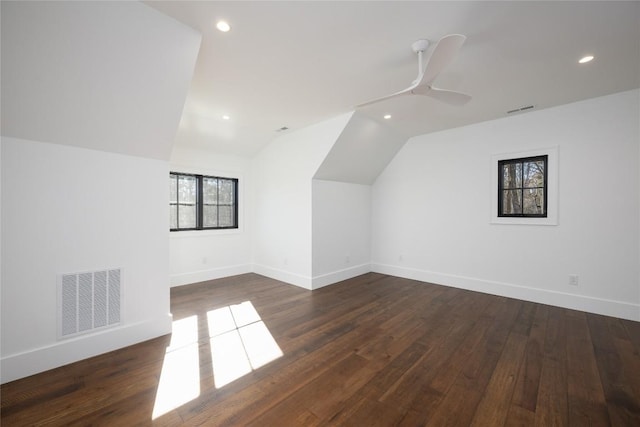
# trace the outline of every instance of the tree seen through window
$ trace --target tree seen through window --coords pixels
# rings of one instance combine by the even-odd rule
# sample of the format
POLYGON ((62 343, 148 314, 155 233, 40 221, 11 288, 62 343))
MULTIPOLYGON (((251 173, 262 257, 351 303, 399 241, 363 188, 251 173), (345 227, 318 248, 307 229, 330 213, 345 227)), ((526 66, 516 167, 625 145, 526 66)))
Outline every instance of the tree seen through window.
POLYGON ((532 157, 504 160, 498 161, 498 216, 503 217, 547 217, 547 167, 548 155, 532 157))

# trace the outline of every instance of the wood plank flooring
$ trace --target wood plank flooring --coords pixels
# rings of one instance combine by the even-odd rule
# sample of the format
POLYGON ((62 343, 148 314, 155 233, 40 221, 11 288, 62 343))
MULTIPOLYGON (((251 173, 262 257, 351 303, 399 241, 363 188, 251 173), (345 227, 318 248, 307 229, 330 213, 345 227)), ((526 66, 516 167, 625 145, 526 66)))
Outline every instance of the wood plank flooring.
POLYGON ((370 273, 356 278, 311 292, 254 274, 249 274, 171 289, 171 306, 174 317, 174 337, 162 337, 1 386, 1 421, 3 426, 62 425, 111 425, 304 426, 327 425, 366 426, 640 426, 640 323, 370 273), (238 362, 239 378, 221 387, 220 381, 232 379, 233 370, 220 370, 221 362, 238 362), (259 360, 262 350, 271 350, 272 361, 259 360), (156 399, 173 404, 162 409, 156 399), (168 377, 176 383, 163 384, 168 377))

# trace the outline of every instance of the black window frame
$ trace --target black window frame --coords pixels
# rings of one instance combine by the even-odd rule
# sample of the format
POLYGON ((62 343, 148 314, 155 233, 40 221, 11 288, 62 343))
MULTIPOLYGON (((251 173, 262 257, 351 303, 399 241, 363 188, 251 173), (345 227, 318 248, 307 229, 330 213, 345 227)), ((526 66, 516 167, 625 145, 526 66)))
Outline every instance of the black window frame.
POLYGON ((515 218, 548 218, 548 154, 535 156, 498 160, 498 217, 515 218), (543 212, 539 214, 529 214, 525 213, 513 214, 508 214, 503 212, 504 185, 503 180, 503 166, 509 164, 521 164, 521 178, 520 176, 521 187, 515 187, 508 190, 520 190, 522 203, 521 209, 524 209, 524 191, 528 189, 543 189, 543 212), (538 162, 542 160, 544 165, 543 178, 543 187, 524 187, 524 164, 538 162))
MULTIPOLYGON (((239 199, 238 179, 234 178, 206 175, 177 172, 169 172, 169 178, 176 175, 176 191, 179 196, 178 186, 179 178, 181 176, 194 177, 196 180, 196 226, 188 228, 180 228, 179 219, 179 211, 180 201, 178 198, 175 204, 169 199, 170 208, 175 205, 178 205, 177 218, 177 224, 178 228, 172 228, 170 223, 170 232, 202 230, 218 230, 239 229, 238 213, 239 207, 238 201, 239 199), (231 204, 224 204, 216 203, 215 206, 233 206, 233 211, 232 215, 233 219, 233 226, 223 226, 207 227, 203 226, 203 209, 204 205, 203 188, 203 179, 214 179, 220 181, 222 180, 232 182, 234 198, 231 204)), ((211 206, 212 204, 206 204, 211 206)), ((219 208, 218 213, 219 216, 219 208)))

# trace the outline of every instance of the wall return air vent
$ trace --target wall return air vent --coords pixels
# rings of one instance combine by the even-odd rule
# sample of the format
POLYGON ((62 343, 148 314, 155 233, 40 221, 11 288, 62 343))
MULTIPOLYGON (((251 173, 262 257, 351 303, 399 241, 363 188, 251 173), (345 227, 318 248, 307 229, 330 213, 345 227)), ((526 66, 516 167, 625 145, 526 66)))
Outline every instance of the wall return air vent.
POLYGON ((61 274, 58 278, 58 339, 68 338, 101 329, 115 326, 121 322, 121 269, 109 269, 99 271, 61 274))

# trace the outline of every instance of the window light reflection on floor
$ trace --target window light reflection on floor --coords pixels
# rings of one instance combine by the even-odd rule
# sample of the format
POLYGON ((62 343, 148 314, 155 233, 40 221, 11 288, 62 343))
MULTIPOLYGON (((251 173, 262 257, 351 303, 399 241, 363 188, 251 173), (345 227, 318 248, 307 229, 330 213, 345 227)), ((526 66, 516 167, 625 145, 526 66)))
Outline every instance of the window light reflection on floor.
POLYGON ((246 301, 242 303, 212 310, 207 313, 210 339, 215 388, 220 388, 258 368, 284 355, 280 348, 250 301, 246 301))
MULTIPOLYGON (((250 301, 228 306, 207 312, 207 321, 215 387, 220 388, 282 356, 282 351, 250 301)), ((166 350, 152 414, 154 420, 171 411, 200 396, 200 366, 206 366, 209 361, 200 361, 198 326, 198 316, 194 315, 173 322, 171 341, 166 350)))
POLYGON ((198 321, 197 316, 191 316, 173 322, 171 341, 166 351, 152 415, 153 420, 180 406, 200 396, 200 369, 198 345, 198 321))

